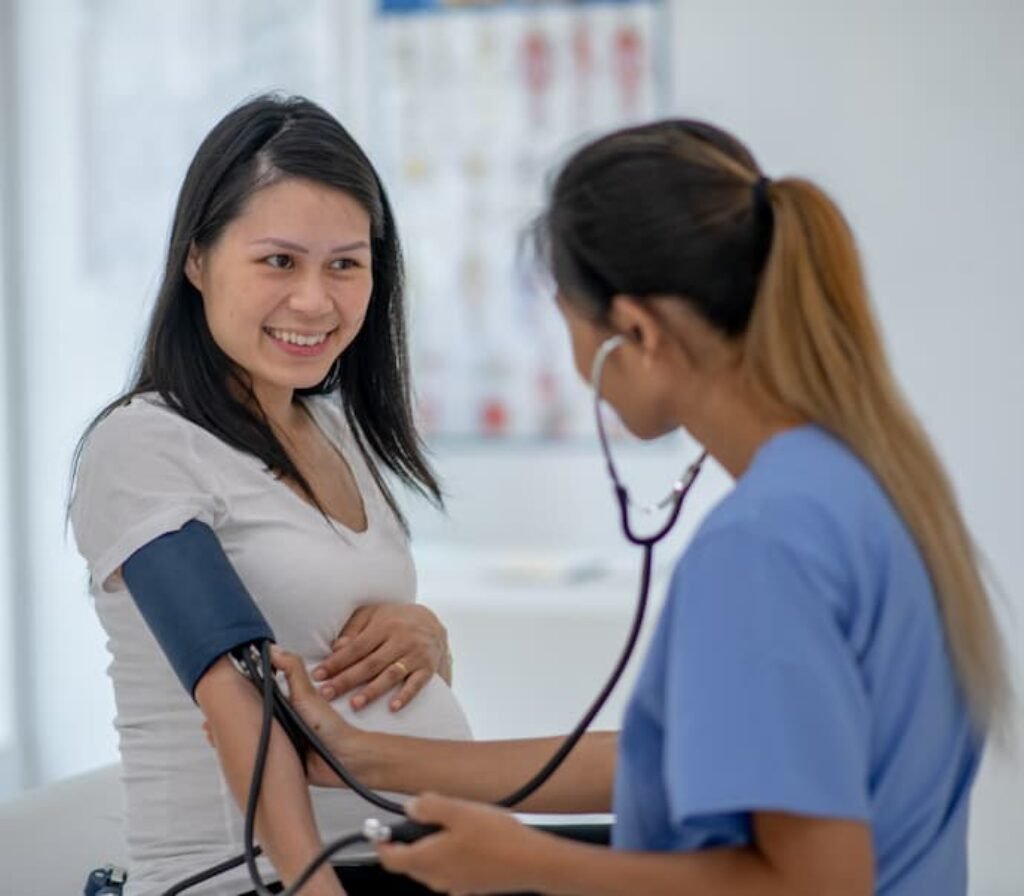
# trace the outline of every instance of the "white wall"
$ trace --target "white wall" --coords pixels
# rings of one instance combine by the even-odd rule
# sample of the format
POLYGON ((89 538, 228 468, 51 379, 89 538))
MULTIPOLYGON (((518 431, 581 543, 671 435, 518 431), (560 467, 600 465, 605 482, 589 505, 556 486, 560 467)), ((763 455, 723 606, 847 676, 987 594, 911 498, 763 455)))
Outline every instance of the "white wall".
POLYGON ((13 647, 16 627, 13 596, 15 589, 15 543, 10 509, 13 478, 10 461, 14 445, 11 436, 11 380, 12 366, 4 337, 16 315, 10 287, 14 266, 10 251, 10 192, 13 179, 10 175, 9 114, 2 114, 11 107, 13 99, 11 79, 13 71, 9 58, 8 10, 0 3, 0 347, 0 399, 0 642, 4 656, 0 664, 0 794, 14 788, 17 777, 16 753, 14 748, 15 704, 13 647))
POLYGON ((23 4, 17 33, 21 83, 33 85, 22 108, 25 116, 17 135, 25 193, 20 244, 22 284, 19 338, 23 347, 26 412, 24 438, 31 499, 22 524, 27 546, 28 594, 15 597, 31 602, 30 625, 35 651, 24 685, 37 709, 37 764, 42 781, 61 776, 98 764, 114 754, 112 695, 104 673, 107 661, 101 632, 87 596, 86 577, 71 540, 64 537, 64 507, 71 450, 99 396, 122 382, 137 320, 123 320, 111 327, 102 296, 89 295, 82 285, 81 186, 78 149, 80 116, 77 102, 78 18, 66 3, 41 2, 30 16, 23 4))

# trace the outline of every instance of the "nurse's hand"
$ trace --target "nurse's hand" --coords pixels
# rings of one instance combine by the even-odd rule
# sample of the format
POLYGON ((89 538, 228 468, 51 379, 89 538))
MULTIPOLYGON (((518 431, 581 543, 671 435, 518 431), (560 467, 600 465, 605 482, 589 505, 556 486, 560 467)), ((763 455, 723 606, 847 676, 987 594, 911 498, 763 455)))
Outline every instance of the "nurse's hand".
POLYGON ((397 711, 409 703, 437 672, 450 684, 450 657, 446 630, 432 611, 420 604, 377 604, 360 607, 352 614, 334 644, 332 654, 313 671, 313 677, 328 700, 358 688, 349 701, 354 710, 360 710, 383 695, 399 687, 389 702, 390 711, 397 711))
POLYGON ((536 875, 530 867, 546 850, 553 838, 524 826, 507 811, 479 804, 428 793, 407 802, 406 807, 409 816, 417 821, 442 825, 443 830, 411 844, 378 844, 377 849, 382 865, 390 871, 409 875, 436 891, 457 896, 468 894, 512 893, 538 889, 536 875))
MULTIPOLYGON (((306 723, 313 729, 330 752, 357 777, 364 777, 366 770, 366 763, 373 755, 373 734, 356 728, 345 721, 315 687, 301 658, 276 646, 271 646, 271 659, 275 668, 283 672, 288 685, 289 701, 306 723)), ((307 752, 307 778, 311 784, 328 787, 344 787, 343 783, 324 761, 312 749, 307 752)))
MULTIPOLYGON (((286 676, 289 701, 306 723, 315 731, 326 748, 359 778, 365 777, 368 760, 374 755, 373 734, 356 728, 345 721, 315 687, 301 658, 272 644, 271 659, 274 667, 286 676)), ((306 774, 310 784, 325 787, 345 787, 344 783, 311 748, 306 755, 306 774)), ((217 747, 213 730, 208 721, 204 721, 202 727, 210 746, 217 747)))

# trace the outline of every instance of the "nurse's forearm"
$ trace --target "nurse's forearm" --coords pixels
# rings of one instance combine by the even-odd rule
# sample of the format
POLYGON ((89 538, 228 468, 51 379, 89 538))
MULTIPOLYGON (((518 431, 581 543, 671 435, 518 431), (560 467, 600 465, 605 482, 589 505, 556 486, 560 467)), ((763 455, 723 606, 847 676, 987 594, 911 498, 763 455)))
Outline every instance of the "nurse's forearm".
POLYGON ((565 842, 552 837, 541 854, 523 858, 532 866, 529 883, 539 891, 557 893, 561 896, 633 896, 639 892, 649 896, 767 896, 796 896, 797 891, 785 889, 785 881, 775 876, 752 849, 722 849, 698 853, 629 853, 565 842))
MULTIPOLYGON (((255 822, 257 838, 284 882, 294 881, 322 846, 315 822, 304 771, 285 732, 274 722, 255 822)), ((233 794, 243 813, 246 807, 257 747, 263 707, 256 689, 237 672, 227 659, 222 658, 201 679, 196 690, 196 697, 209 723, 223 770, 233 794)), ((302 891, 313 896, 341 896, 342 890, 328 864, 302 891)))
POLYGON ((776 813, 753 813, 752 826, 756 846, 671 853, 624 852, 572 843, 553 837, 531 837, 516 864, 528 869, 525 879, 529 889, 571 896, 688 896, 869 896, 875 891, 872 838, 869 826, 860 822, 776 813))
MULTIPOLYGON (((492 741, 451 741, 372 734, 372 741, 363 755, 364 777, 373 787, 412 794, 429 790, 483 802, 493 802, 506 796, 533 776, 555 752, 563 741, 563 737, 492 741)), ((617 732, 593 732, 586 734, 555 774, 533 795, 514 807, 518 811, 542 813, 593 813, 610 811, 617 745, 617 732)))
POLYGON ((855 880, 830 879, 823 888, 821 878, 810 875, 793 877, 772 866, 754 848, 719 848, 690 853, 631 853, 567 842, 552 836, 544 849, 522 858, 531 868, 527 876, 532 889, 564 896, 634 896, 639 893, 649 896, 823 896, 870 896, 874 889, 855 880))

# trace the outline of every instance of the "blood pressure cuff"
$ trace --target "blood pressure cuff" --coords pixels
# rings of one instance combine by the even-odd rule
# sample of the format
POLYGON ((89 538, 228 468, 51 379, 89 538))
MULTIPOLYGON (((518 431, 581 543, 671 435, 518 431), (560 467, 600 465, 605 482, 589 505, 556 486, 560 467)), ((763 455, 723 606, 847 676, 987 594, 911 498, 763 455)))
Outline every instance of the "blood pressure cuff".
POLYGON ((176 531, 161 536, 134 552, 122 565, 122 576, 134 601, 185 689, 192 697, 199 679, 216 660, 238 646, 273 638, 273 632, 228 559, 215 533, 204 523, 192 520, 176 531))

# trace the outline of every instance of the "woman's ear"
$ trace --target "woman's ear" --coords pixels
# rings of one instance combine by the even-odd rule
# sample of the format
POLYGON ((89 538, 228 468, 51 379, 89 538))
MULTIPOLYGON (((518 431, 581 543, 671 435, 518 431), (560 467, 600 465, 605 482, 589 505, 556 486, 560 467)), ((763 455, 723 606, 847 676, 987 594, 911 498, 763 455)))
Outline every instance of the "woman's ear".
POLYGON ((184 272, 188 280, 197 290, 201 291, 202 271, 202 254, 199 248, 194 241, 190 244, 184 267, 184 272))

